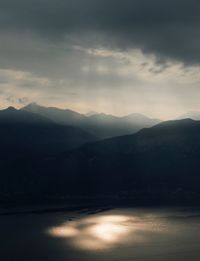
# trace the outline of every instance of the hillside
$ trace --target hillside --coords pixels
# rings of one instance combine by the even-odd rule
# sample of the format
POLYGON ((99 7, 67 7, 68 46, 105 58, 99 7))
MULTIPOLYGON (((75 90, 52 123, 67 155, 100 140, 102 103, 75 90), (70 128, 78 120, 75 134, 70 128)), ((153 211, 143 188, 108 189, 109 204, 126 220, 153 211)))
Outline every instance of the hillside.
POLYGON ((14 155, 18 152, 24 154, 28 153, 33 154, 53 154, 71 149, 81 145, 85 143, 90 142, 96 140, 94 136, 84 131, 77 127, 62 125, 58 124, 43 116, 33 113, 25 111, 20 110, 16 110, 15 108, 10 107, 7 109, 0 111, 0 139, 1 155, 14 155))

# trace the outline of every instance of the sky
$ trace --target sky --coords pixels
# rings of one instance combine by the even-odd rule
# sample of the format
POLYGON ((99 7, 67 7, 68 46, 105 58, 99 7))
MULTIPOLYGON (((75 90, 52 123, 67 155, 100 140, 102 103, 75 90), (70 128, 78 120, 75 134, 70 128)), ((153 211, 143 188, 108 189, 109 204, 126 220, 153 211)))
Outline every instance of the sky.
POLYGON ((90 111, 102 112, 117 115, 124 115, 137 112, 161 119, 170 119, 190 111, 200 111, 200 0, 71 0, 0 0, 0 109, 9 106, 21 107, 33 101, 46 106, 54 106, 62 108, 68 108, 83 113, 90 111))

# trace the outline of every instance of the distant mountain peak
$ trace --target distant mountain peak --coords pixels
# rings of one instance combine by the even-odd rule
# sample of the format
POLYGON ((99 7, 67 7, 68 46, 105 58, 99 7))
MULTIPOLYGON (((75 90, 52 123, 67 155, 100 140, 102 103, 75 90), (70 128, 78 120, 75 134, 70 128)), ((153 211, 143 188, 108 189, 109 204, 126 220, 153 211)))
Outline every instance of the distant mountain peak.
POLYGON ((35 102, 32 102, 23 107, 23 109, 31 109, 43 107, 39 105, 35 102))
POLYGON ((127 118, 142 119, 147 119, 148 117, 140 113, 133 113, 129 114, 125 116, 123 116, 123 118, 127 118))
POLYGON ((98 114, 98 113, 94 111, 90 111, 85 114, 85 115, 89 117, 94 115, 98 114))
POLYGON ((37 106, 39 105, 35 102, 32 102, 27 105, 28 106, 37 106))
POLYGON ((200 120, 200 111, 191 111, 182 115, 177 118, 178 120, 181 119, 189 118, 195 120, 200 120))
POLYGON ((21 110, 25 110, 35 112, 39 112, 39 110, 46 110, 44 111, 51 110, 63 112, 69 112, 73 113, 80 114, 80 113, 73 111, 74 110, 59 108, 50 106, 50 107, 43 106, 36 103, 37 102, 34 102, 30 103, 27 105, 21 108, 21 110))
POLYGON ((35 102, 32 102, 28 104, 24 107, 34 106, 38 106, 39 105, 35 102))
POLYGON ((4 110, 9 111, 16 111, 18 110, 14 107, 12 106, 10 106, 4 110))

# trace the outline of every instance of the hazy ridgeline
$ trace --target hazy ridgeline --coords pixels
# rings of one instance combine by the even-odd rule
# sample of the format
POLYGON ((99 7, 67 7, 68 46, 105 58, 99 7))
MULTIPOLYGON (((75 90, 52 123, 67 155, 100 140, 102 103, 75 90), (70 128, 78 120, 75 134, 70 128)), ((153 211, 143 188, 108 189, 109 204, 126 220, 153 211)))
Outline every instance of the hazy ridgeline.
POLYGON ((112 202, 123 204, 136 204, 140 203, 151 204, 157 203, 161 204, 168 203, 197 203, 200 199, 199 176, 200 163, 199 159, 200 153, 200 121, 188 119, 161 122, 156 119, 150 119, 142 115, 134 114, 124 117, 118 117, 103 114, 85 115, 68 110, 63 110, 55 108, 46 108, 35 104, 31 104, 19 110, 10 107, 5 110, 0 111, 0 144, 1 148, 0 155, 1 159, 0 172, 0 198, 2 202, 44 201, 50 198, 57 201, 78 198, 82 201, 95 199, 105 203, 105 197, 112 202))

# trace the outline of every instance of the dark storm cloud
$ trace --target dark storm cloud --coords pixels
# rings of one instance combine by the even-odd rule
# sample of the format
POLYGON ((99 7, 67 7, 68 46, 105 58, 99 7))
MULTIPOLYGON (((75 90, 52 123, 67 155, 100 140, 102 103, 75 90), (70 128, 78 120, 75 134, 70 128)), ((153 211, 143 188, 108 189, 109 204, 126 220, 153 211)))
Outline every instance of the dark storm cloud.
POLYGON ((56 41, 64 39, 67 35, 68 39, 72 39, 72 35, 83 44, 90 45, 102 45, 124 49, 137 47, 143 50, 143 52, 156 54, 160 63, 167 59, 173 59, 181 61, 185 63, 194 64, 200 62, 200 18, 199 14, 200 8, 200 0, 115 0, 34 0, 0 0, 0 31, 20 32, 19 31, 35 33, 43 37, 56 41), (96 35, 103 35, 98 39, 96 35))

